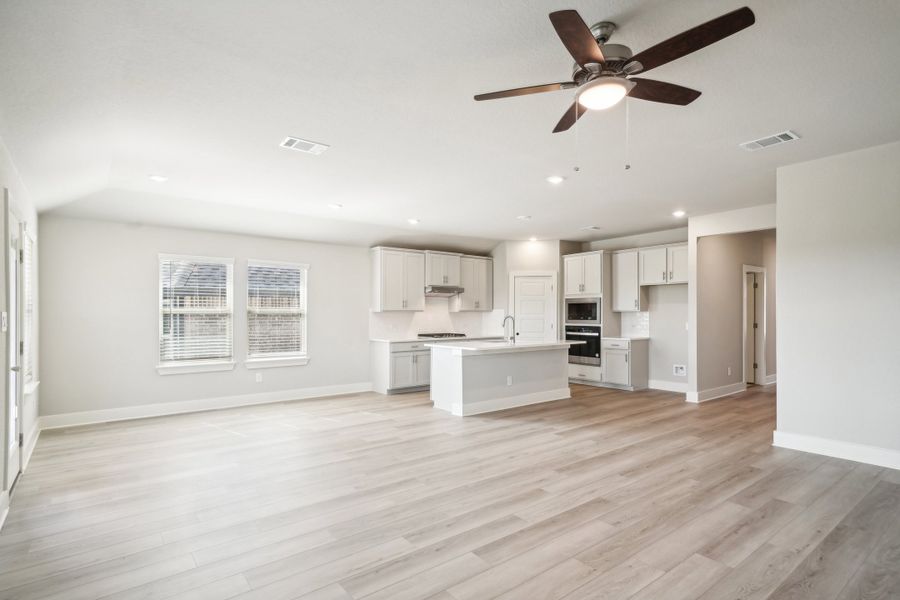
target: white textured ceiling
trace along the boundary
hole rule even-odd
[[[633,0],[536,2],[455,0],[368,1],[124,0],[5,0],[0,7],[0,132],[40,210],[127,221],[170,224],[362,244],[391,241],[485,250],[496,239],[550,238],[592,239],[674,226],[673,208],[700,214],[774,201],[776,166],[900,139],[900,1],[764,0],[747,2],[758,18],[754,26],[708,48],[654,70],[646,76],[702,90],[703,95],[687,108],[630,100],[630,170],[625,172],[625,108],[589,114],[569,133],[550,133],[573,96],[572,90],[476,104],[474,93],[566,79],[572,63],[546,18],[550,11],[575,7],[589,23],[611,19],[621,26],[611,41],[639,50],[742,5],[733,2],[684,0],[675,2]],[[749,154],[737,144],[786,129],[797,131],[803,140]],[[333,145],[327,153],[317,157],[280,149],[277,144],[289,134]],[[544,181],[550,173],[568,178],[555,188]],[[147,180],[151,172],[169,176],[164,185]],[[597,233],[580,230],[588,224],[602,227]]]

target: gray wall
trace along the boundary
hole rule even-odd
[[[900,451],[900,388],[896,379],[900,357],[900,142],[778,169],[777,186],[778,269],[779,381],[776,424],[780,432],[800,434]]]
[[[312,243],[182,229],[141,226],[54,217],[41,217],[41,347],[41,413],[46,415],[345,384],[369,382],[368,325],[370,270],[367,248]],[[234,356],[237,363],[233,371],[161,376],[156,371],[158,352],[158,253],[167,253],[234,258]],[[250,371],[243,364],[246,357],[246,267],[248,258],[309,263],[309,365]],[[256,373],[263,373],[263,383],[254,383]]]
[[[742,268],[743,264],[766,267],[764,247],[774,245],[774,230],[767,230],[758,232],[705,236],[698,240],[697,277],[698,289],[698,362],[699,390],[706,390],[741,383],[743,379],[743,283]],[[766,339],[768,356],[768,346],[774,347],[777,338],[774,323],[767,323]],[[772,275],[767,268],[767,284]],[[767,365],[768,374],[775,372]],[[731,376],[727,371],[730,366]]]
[[[686,378],[673,375],[674,364],[688,365],[688,332],[686,326],[688,318],[688,306],[687,301],[688,291],[686,284],[647,286],[650,332],[649,355],[649,379],[653,381],[664,381],[686,385]]]

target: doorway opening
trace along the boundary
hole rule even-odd
[[[743,265],[743,361],[743,380],[746,384],[761,385],[765,384],[766,367],[765,363],[766,333],[766,268],[749,265]]]

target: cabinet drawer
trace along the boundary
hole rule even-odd
[[[600,346],[604,349],[610,348],[617,349],[630,349],[630,340],[624,339],[603,339]]]
[[[425,347],[426,342],[422,341],[417,342],[392,342],[390,345],[390,351],[393,353],[398,352],[419,351],[423,350],[428,351],[429,349]]]
[[[602,381],[602,368],[598,366],[573,364],[569,363],[568,366],[568,378],[599,382]]]

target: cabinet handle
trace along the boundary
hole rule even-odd
[[[669,280],[671,281],[673,278],[673,271],[669,271]]]
[[[666,271],[663,271],[662,275],[663,281],[667,281],[666,275]]]
[[[636,298],[634,301],[634,307],[637,308],[638,308],[638,301]]]

